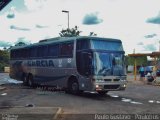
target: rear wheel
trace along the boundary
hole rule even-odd
[[[27,76],[24,74],[22,77],[23,84],[24,86],[28,86],[28,83]]]
[[[33,77],[34,76],[30,75],[28,77],[28,84],[30,87],[34,87]]]

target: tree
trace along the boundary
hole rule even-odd
[[[61,37],[69,37],[80,36],[80,33],[83,31],[79,31],[77,26],[73,27],[75,28],[68,29],[70,28],[64,29],[62,29],[59,34]]]
[[[137,57],[136,60],[137,66],[143,65],[147,65],[147,56],[140,56],[142,57]],[[135,58],[134,57],[126,56],[126,59],[127,65],[134,65]]]
[[[5,66],[8,66],[9,64],[9,52],[6,50],[0,50],[0,71],[3,71]]]
[[[90,32],[89,36],[97,36],[97,34],[93,32]]]
[[[27,44],[23,42],[19,42],[14,45],[16,46],[23,46]]]

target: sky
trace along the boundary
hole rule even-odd
[[[12,0],[0,13],[0,47],[7,47],[21,41],[28,43],[34,43],[40,40],[59,36],[59,32],[63,29],[66,29],[68,24],[68,14],[61,11],[65,10],[69,11],[69,22],[70,28],[77,26],[80,31],[82,31],[80,35],[84,36],[88,36],[92,32],[96,33],[98,37],[114,38],[122,40],[123,45],[126,55],[134,52],[139,53],[146,53],[155,51],[159,51],[160,42],[160,0]]]

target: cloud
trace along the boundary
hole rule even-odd
[[[99,18],[98,17],[98,13],[97,12],[95,13],[86,14],[83,19],[83,24],[90,25],[98,24],[103,22],[103,20]]]
[[[156,34],[152,34],[144,36],[146,38],[152,38],[158,35]]]
[[[13,13],[9,13],[7,16],[8,19],[11,19],[15,17],[15,14]]]
[[[48,26],[38,25],[37,23],[36,28],[48,28]]]
[[[160,11],[159,14],[155,17],[154,17],[147,19],[148,24],[149,23],[156,24],[160,24]]]
[[[7,18],[10,19],[15,18],[15,7],[11,7],[9,13],[7,14]]]
[[[24,31],[30,31],[30,29],[28,28],[23,28],[12,25],[11,24],[10,29],[12,29]]]
[[[149,44],[147,45],[146,45],[142,48],[144,48],[144,51],[156,51],[157,50],[155,45],[153,44]]]
[[[144,43],[142,42],[140,42],[136,45],[144,45]]]
[[[48,0],[24,0],[24,4],[27,8],[27,9],[31,11],[35,11],[40,9],[44,7],[46,5],[47,1]]]
[[[10,47],[12,44],[9,42],[4,41],[0,41],[0,47]]]

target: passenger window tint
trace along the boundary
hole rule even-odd
[[[28,49],[22,49],[21,52],[21,58],[28,58],[29,54],[28,56]]]
[[[47,56],[47,52],[48,52],[47,46],[39,46],[38,49],[37,53],[38,52],[37,56],[38,54],[38,57],[43,57]]]
[[[53,56],[54,57],[58,56],[59,52],[59,44],[55,44],[57,45],[49,45],[48,48],[48,56]]]
[[[65,43],[61,44],[61,50],[60,55],[63,56],[73,56],[73,42],[71,43]]]
[[[12,59],[16,58],[16,51],[15,50],[11,50],[11,55],[10,53],[11,58],[14,58]]]
[[[37,57],[37,48],[35,47],[33,48],[31,48],[30,51],[30,57]]]
[[[89,40],[85,39],[82,40],[82,39],[78,40],[77,41],[77,50],[89,49]]]

